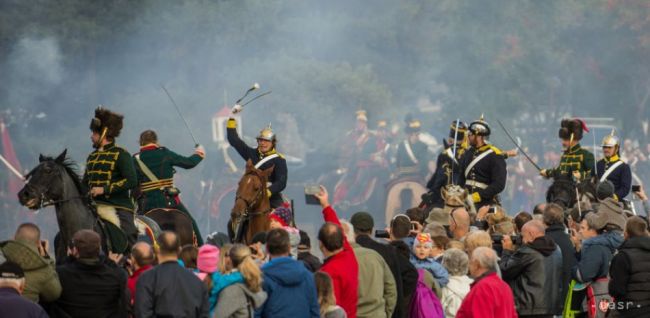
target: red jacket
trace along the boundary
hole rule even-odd
[[[463,301],[456,315],[457,318],[474,318],[478,317],[483,318],[518,318],[515,308],[513,296],[511,289],[504,281],[499,278],[495,272],[491,272],[478,279],[473,283],[470,291]]]
[[[332,279],[337,304],[345,310],[348,318],[356,318],[358,295],[358,264],[352,248],[345,237],[343,243],[343,250],[337,254],[332,256],[325,260],[323,265],[320,270],[330,275]],[[340,225],[340,223],[335,211],[329,206],[322,210],[325,221]]]
[[[133,273],[128,279],[127,282],[127,286],[130,291],[131,304],[133,304],[135,295],[137,281],[140,275],[147,270],[151,269],[153,267],[150,265],[144,265],[146,266],[140,268]]]

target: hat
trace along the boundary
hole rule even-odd
[[[413,243],[413,247],[417,247],[421,245],[432,247],[433,247],[433,241],[429,233],[421,233],[416,236],[414,241]]]
[[[469,130],[471,134],[479,136],[490,136],[491,132],[491,130],[488,124],[484,119],[484,115],[480,115],[482,116],[477,120],[472,122],[469,126],[468,130]]]
[[[578,141],[582,139],[583,135],[583,131],[590,132],[583,120],[577,119],[563,119],[561,122],[561,127],[558,133],[559,138],[563,139],[568,140],[572,139]]]
[[[619,138],[615,135],[615,131],[616,130],[612,129],[611,133],[603,138],[601,145],[601,147],[614,147],[618,145],[619,145]]]
[[[607,224],[608,222],[608,218],[606,214],[604,213],[598,213],[590,212],[585,215],[584,220],[586,220],[587,224],[591,224],[592,225],[594,230],[600,230],[604,228]]]
[[[277,207],[270,215],[269,213],[269,218],[278,222],[284,227],[288,226],[291,222],[291,212],[290,208],[282,207]]]
[[[406,133],[410,134],[420,132],[421,128],[421,122],[417,119],[413,118],[411,115],[407,115],[406,119],[405,120],[406,125],[405,129]]]
[[[364,110],[358,110],[356,113],[356,118],[358,121],[362,121],[367,122],[368,120],[367,116],[367,112]]]
[[[205,244],[198,249],[197,263],[197,267],[201,272],[210,273],[215,273],[218,269],[218,263],[220,255],[220,250],[215,246],[209,244]]]
[[[113,138],[118,137],[123,126],[123,115],[113,112],[101,106],[95,110],[94,118],[91,121],[90,127],[91,131],[98,133],[101,135],[104,134],[104,130],[106,130],[105,135],[107,137]]]
[[[351,217],[350,222],[353,226],[355,230],[362,232],[366,232],[371,231],[374,227],[374,221],[372,216],[369,213],[361,211],[356,213]]]
[[[300,240],[298,247],[301,248],[310,249],[311,247],[310,238],[308,234],[304,231],[303,230],[299,230]]]
[[[599,183],[596,190],[597,198],[600,201],[613,196],[615,191],[615,188],[612,182],[608,180]]]
[[[0,278],[7,279],[20,279],[25,277],[24,272],[21,267],[17,264],[13,262],[9,261],[3,262],[5,263],[0,264]]]
[[[463,141],[467,132],[467,125],[465,122],[459,121],[453,121],[450,127],[449,138],[457,138],[456,141],[458,142]],[[458,131],[456,135],[456,128],[458,125]]]
[[[230,241],[228,237],[225,233],[221,232],[214,232],[209,235],[208,235],[206,239],[206,243],[220,248],[224,245],[228,243],[230,243]]]

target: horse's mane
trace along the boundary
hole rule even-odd
[[[50,157],[44,157],[43,160],[46,161],[50,161],[54,162],[64,168],[65,172],[70,176],[75,186],[79,192],[82,197],[85,197],[85,194],[87,191],[86,187],[83,186],[82,181],[77,170],[77,163],[72,160],[66,157],[63,162],[57,162],[54,158]]]

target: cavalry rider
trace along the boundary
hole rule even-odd
[[[558,134],[561,140],[564,151],[561,157],[559,166],[551,169],[544,169],[540,171],[540,175],[546,178],[556,178],[562,176],[566,176],[573,177],[578,182],[592,177],[592,170],[595,165],[594,155],[586,149],[581,147],[579,143],[583,135],[583,131],[589,132],[584,122],[578,119],[563,119],[561,123],[561,127]]]
[[[599,183],[608,180],[612,182],[615,188],[614,197],[619,201],[623,200],[630,192],[632,180],[631,170],[628,164],[622,161],[619,157],[620,145],[619,138],[614,135],[614,130],[612,133],[604,138],[601,145],[603,150],[604,158],[597,162],[597,178]]]
[[[282,205],[284,201],[281,192],[286,188],[288,171],[285,158],[276,150],[277,138],[270,125],[266,128],[262,129],[257,137],[257,148],[249,147],[239,136],[237,132],[237,123],[235,119],[231,117],[227,123],[227,138],[230,144],[240,155],[245,160],[251,160],[256,169],[266,170],[273,167],[273,171],[268,180],[270,184],[267,188],[267,193],[272,208],[276,208]]]
[[[507,155],[497,148],[489,144],[488,139],[491,133],[489,125],[482,117],[480,119],[471,123],[468,128],[469,135],[468,138],[471,148],[465,152],[460,162],[460,167],[459,184],[468,190],[475,205],[477,210],[484,206],[494,204],[499,204],[498,194],[504,190],[506,182],[507,176],[506,164],[505,159]]]
[[[134,163],[129,152],[115,144],[115,138],[118,137],[123,126],[123,116],[102,107],[95,109],[95,115],[90,124],[92,144],[95,149],[86,159],[86,168],[83,178],[83,184],[89,187],[91,196],[95,201],[99,217],[121,228],[126,235],[129,245],[133,245],[137,239],[137,230],[134,223],[134,214],[135,206],[130,193],[137,185],[137,178]]]
[[[430,199],[433,206],[440,207],[444,206],[444,201],[441,195],[441,189],[445,186],[451,184],[457,184],[461,173],[460,169],[459,162],[465,152],[468,148],[467,135],[468,129],[466,123],[461,121],[454,121],[451,123],[449,135],[446,141],[446,147],[437,157],[435,172],[431,177],[426,186],[429,190]],[[456,153],[454,157],[454,144]]]
[[[186,215],[191,219],[194,232],[199,246],[203,244],[202,237],[196,222],[187,209],[180,200],[180,191],[174,186],[173,177],[175,171],[174,167],[180,167],[186,169],[191,169],[200,163],[206,155],[203,146],[197,146],[193,155],[188,157],[182,156],[158,144],[158,138],[156,132],[152,130],[146,130],[140,134],[140,152],[133,156],[139,181],[139,192],[137,197],[140,214],[144,214],[150,210],[162,208],[175,209]]]
[[[421,123],[418,119],[407,118],[406,123],[405,131],[408,135],[406,139],[398,145],[396,159],[396,167],[397,177],[415,177],[423,181],[427,174],[429,160],[427,157],[427,153],[428,149],[426,144],[419,140],[419,135],[421,127]]]

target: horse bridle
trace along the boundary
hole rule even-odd
[[[35,169],[31,171],[24,177],[27,182],[25,186],[29,189],[33,190],[37,190],[41,194],[37,197],[39,198],[39,203],[38,208],[40,209],[58,204],[63,203],[77,199],[83,199],[83,196],[70,197],[66,199],[54,200],[46,196],[48,190],[42,188],[47,188],[42,186],[36,186],[29,183],[29,180]]]
[[[270,211],[272,209],[268,209],[264,211],[253,212],[249,210],[259,203],[262,197],[265,192],[266,188],[262,187],[256,194],[252,201],[250,201],[243,197],[238,193],[236,194],[235,203],[239,200],[243,201],[246,205],[246,206],[242,214],[237,215],[236,219],[242,219],[242,218],[246,219],[255,216],[259,215],[264,214]],[[249,175],[257,177],[263,184],[263,179],[258,175],[252,172],[249,172],[245,174],[245,176]]]

